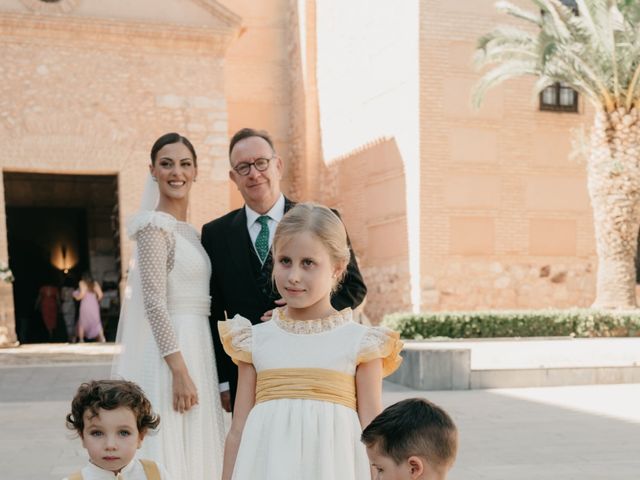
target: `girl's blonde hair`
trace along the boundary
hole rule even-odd
[[[346,267],[350,259],[350,254],[345,227],[339,217],[330,209],[322,205],[307,202],[297,204],[285,214],[277,227],[272,244],[274,257],[277,253],[278,246],[296,234],[308,232],[314,235],[325,247],[335,265],[341,266],[342,270],[335,283],[334,290],[346,274]]]

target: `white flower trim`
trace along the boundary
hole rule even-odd
[[[127,233],[132,240],[139,231],[148,225],[151,225],[161,229],[168,233],[172,233],[176,230],[177,221],[174,217],[167,213],[155,211],[142,211],[132,216],[127,223]]]

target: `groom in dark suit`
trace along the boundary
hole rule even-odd
[[[232,410],[237,382],[237,368],[223,349],[218,333],[217,322],[240,314],[254,324],[270,319],[273,308],[283,303],[271,280],[272,262],[270,248],[275,230],[282,217],[295,204],[281,194],[280,183],[283,171],[283,161],[276,153],[271,139],[266,132],[246,128],[239,131],[232,137],[229,148],[230,166],[229,178],[235,183],[246,205],[204,225],[202,231],[202,243],[211,260],[212,270],[210,289],[212,299],[210,321],[216,358],[223,408],[228,411]],[[362,302],[366,294],[366,289],[352,250],[346,275],[340,287],[332,296],[332,305],[338,310],[348,307],[355,308]]]

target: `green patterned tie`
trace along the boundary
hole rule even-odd
[[[263,216],[258,217],[257,222],[261,225],[261,229],[256,239],[255,244],[256,250],[261,261],[263,264],[267,257],[269,249],[269,229],[268,222],[270,218],[269,216]]]

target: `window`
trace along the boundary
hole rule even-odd
[[[570,87],[562,83],[557,82],[543,90],[540,94],[540,110],[547,111],[570,112],[578,113],[578,93]],[[578,6],[576,0],[560,0],[561,3],[573,11],[575,15],[578,15]],[[546,13],[542,11],[543,17]]]
[[[570,87],[564,84],[558,82],[544,89],[540,94],[540,110],[549,111],[572,112],[578,112],[578,93]]]

